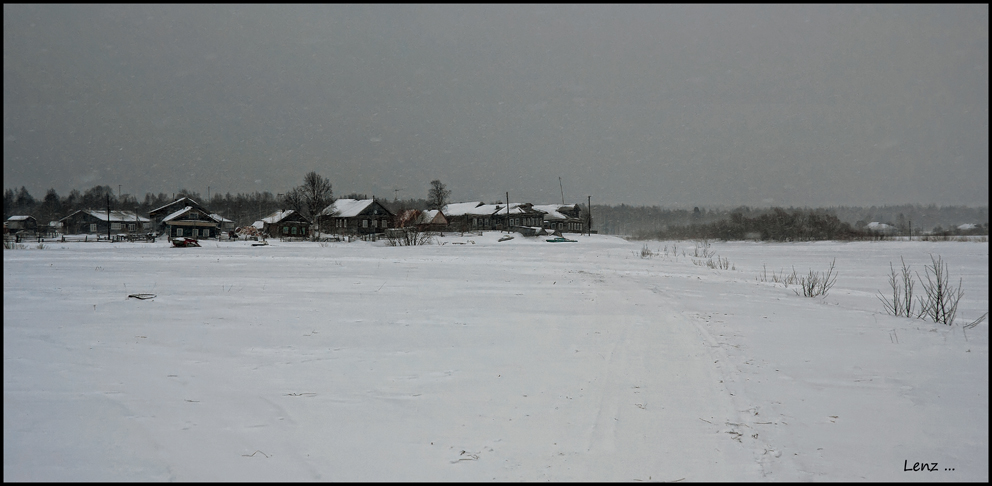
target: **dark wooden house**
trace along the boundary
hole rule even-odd
[[[384,233],[394,219],[394,214],[375,199],[339,199],[323,210],[320,215],[321,230],[325,232],[332,232],[342,234],[359,234],[359,235]]]
[[[545,228],[554,231],[578,233],[586,233],[588,230],[588,220],[583,213],[581,206],[577,204],[571,205],[552,204],[548,205],[537,205],[533,207],[545,213],[543,218]]]
[[[310,233],[311,221],[297,211],[291,210],[285,210],[283,211],[278,211],[261,220],[261,231],[267,234],[271,237],[294,238],[298,238],[307,237]]]
[[[6,220],[5,227],[7,233],[14,234],[23,233],[21,234],[32,233],[36,233],[38,230],[38,224],[35,217],[28,215],[15,215],[10,217]]]
[[[204,209],[192,206],[186,206],[167,215],[162,218],[163,234],[167,235],[172,238],[180,238],[185,237],[197,239],[206,238],[219,238],[220,223]]]
[[[113,235],[122,234],[144,234],[153,230],[151,220],[140,216],[130,211],[112,211],[108,212],[104,210],[78,210],[59,220],[64,234],[84,234],[105,235],[109,233]]]
[[[158,208],[154,209],[149,212],[149,217],[154,223],[155,230],[164,234],[166,230],[164,220],[168,216],[187,207],[194,207],[209,215],[210,213],[207,209],[196,201],[188,197],[182,197],[172,202]]]

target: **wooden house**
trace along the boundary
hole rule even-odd
[[[441,211],[445,216],[448,221],[448,229],[455,231],[467,231],[495,229],[495,221],[492,215],[505,206],[498,204],[485,204],[482,202],[462,202],[460,203],[452,203],[443,207]]]
[[[577,204],[571,205],[551,204],[549,205],[535,205],[534,208],[544,212],[543,221],[545,228],[554,231],[580,233],[585,233],[588,229],[588,221],[583,215],[581,207]]]
[[[38,229],[37,219],[29,215],[15,215],[8,218],[5,223],[5,233],[15,234],[22,233],[37,233]]]
[[[383,233],[389,227],[395,215],[375,199],[338,199],[322,211],[319,216],[322,231],[344,234],[376,234]]]
[[[421,210],[411,209],[401,212],[397,217],[394,226],[399,228],[414,227],[421,231],[442,231],[448,227],[448,221],[441,210]]]
[[[307,237],[310,233],[311,221],[297,211],[291,210],[278,211],[261,220],[261,226],[260,230],[271,237],[294,238],[300,238]]]
[[[538,209],[535,209],[531,203],[511,203],[508,208],[504,207],[496,211],[492,216],[495,223],[494,228],[498,230],[509,229],[516,227],[543,228],[544,212]]]
[[[155,229],[161,233],[165,233],[166,228],[163,220],[168,216],[187,207],[194,207],[209,215],[210,213],[207,209],[196,201],[188,197],[182,197],[172,202],[158,208],[154,209],[149,212],[149,219],[153,221]]]
[[[59,220],[64,234],[88,234],[101,235],[126,233],[131,234],[141,234],[153,231],[153,222],[148,218],[142,217],[131,211],[112,211],[108,212],[104,210],[78,210]]]
[[[164,228],[163,233],[172,238],[188,237],[196,239],[205,238],[219,238],[220,224],[207,211],[199,207],[187,206],[163,217],[161,223]]]

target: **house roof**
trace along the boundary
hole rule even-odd
[[[189,206],[191,205],[195,207],[203,207],[199,203],[192,199],[188,197],[183,197],[171,202],[158,208],[151,210],[150,213],[154,213],[163,209],[181,202],[185,200],[188,203],[183,206]]]
[[[142,223],[151,221],[147,218],[139,216],[130,211],[110,211],[109,221],[114,222],[128,222],[132,223],[137,222]],[[108,215],[106,211],[100,210],[78,210],[59,220],[59,221],[63,221],[80,212],[88,214],[101,221],[108,221]]]
[[[209,215],[209,216],[216,221],[220,223],[231,223],[234,221],[225,218],[217,213],[213,213]]]
[[[551,204],[547,205],[534,205],[533,209],[547,213],[544,216],[544,220],[549,221],[566,220],[571,218],[559,211],[563,208],[574,209],[576,205],[560,204]]]
[[[327,216],[341,217],[345,218],[358,216],[371,205],[376,202],[374,199],[364,199],[360,200],[352,199],[338,199],[319,214]]]
[[[296,212],[291,209],[289,210],[277,211],[267,217],[263,218],[261,222],[269,224],[277,223],[283,220]]]
[[[164,217],[162,221],[165,222],[171,221],[180,217],[190,212],[194,208],[191,206],[187,206]]]
[[[446,216],[463,216],[478,207],[484,204],[480,201],[472,202],[451,203],[444,206],[441,210]]]
[[[17,215],[9,217],[7,221],[25,221],[29,219],[34,219],[32,216],[28,215]]]

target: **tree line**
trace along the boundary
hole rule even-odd
[[[662,208],[657,206],[633,206],[622,204],[617,206],[594,205],[592,211],[600,233],[646,238],[672,239],[677,238],[742,238],[742,234],[764,235],[770,240],[780,236],[802,240],[816,234],[835,234],[839,231],[851,237],[862,233],[866,237],[879,236],[867,228],[870,222],[884,223],[892,228],[888,235],[931,234],[988,234],[988,207],[901,205],[862,207],[796,208],[754,208],[743,206],[731,209],[722,208],[710,209],[696,207],[691,210]],[[977,228],[959,231],[958,226],[966,223],[975,224]],[[785,228],[797,228],[793,234]],[[852,232],[845,232],[848,225]]]

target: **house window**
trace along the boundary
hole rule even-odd
[[[373,228],[377,228],[378,224],[378,220],[373,219],[372,222],[372,226]]]
[[[384,228],[388,228],[388,220],[382,220],[381,227]]]
[[[128,224],[128,230],[130,231],[134,231],[135,229],[135,224],[131,223],[132,224]]]
[[[292,227],[291,233],[294,235],[298,234],[297,233],[297,227]]]
[[[111,229],[114,230],[120,230],[121,228],[121,224],[119,223],[111,223]]]
[[[92,233],[96,233],[97,231],[97,224],[90,224],[90,232]]]
[[[364,219],[362,221],[362,226],[363,228],[367,228],[368,226],[368,220]]]
[[[178,236],[183,236],[183,229],[180,227],[176,227],[175,231],[175,235]]]
[[[288,234],[289,232],[289,227],[283,226],[282,229],[282,233],[284,234]]]

